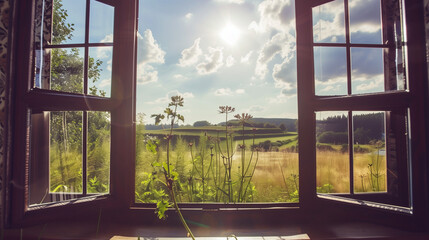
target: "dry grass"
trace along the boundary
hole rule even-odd
[[[298,186],[299,179],[298,160],[298,153],[281,151],[277,152],[258,152],[258,162],[252,180],[252,182],[256,190],[253,199],[254,202],[280,202],[291,201],[290,195],[294,193]],[[332,185],[331,193],[350,193],[349,157],[348,153],[342,153],[339,151],[317,151],[316,158],[317,186],[322,187],[327,184]],[[354,153],[354,192],[386,191],[386,161],[384,155],[378,155],[378,161],[376,153]],[[177,160],[184,161],[182,172],[188,173],[191,168],[190,153],[187,148],[181,156],[180,158],[175,150],[172,154],[172,162],[175,164]],[[241,154],[235,153],[233,160],[233,176],[238,176],[240,171]],[[138,165],[137,176],[146,170],[151,169],[149,161],[141,161]],[[147,153],[144,153],[141,159],[147,159],[155,157]],[[371,178],[369,164],[372,164],[373,177]],[[378,165],[378,177],[374,177],[376,170],[376,165]],[[246,156],[247,162],[250,157],[250,152],[247,152]],[[255,155],[253,161],[257,158]]]

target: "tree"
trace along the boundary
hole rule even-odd
[[[110,115],[106,112],[94,111],[88,112],[88,116],[87,129],[83,129],[83,118],[82,111],[64,111],[60,112],[51,112],[50,117],[50,185],[51,191],[81,191],[82,185],[81,181],[82,177],[82,148],[87,148],[87,156],[88,192],[106,192],[108,188],[109,178],[110,134]],[[51,74],[50,89],[58,91],[69,92],[83,94],[84,59],[78,48],[54,48],[51,53]],[[53,8],[52,44],[61,44],[67,39],[72,39],[74,28],[74,23],[67,23],[68,12],[64,9],[61,0],[55,0]],[[88,58],[88,78],[94,82],[98,81],[100,77],[102,61]],[[95,86],[90,88],[88,94],[95,95],[105,96],[105,92],[99,90]],[[82,137],[83,131],[88,131],[86,146],[83,145]]]
[[[283,123],[279,125],[279,127],[283,132],[287,131],[287,129],[284,123]]]
[[[205,120],[203,121],[198,121],[194,122],[193,127],[199,127],[210,126],[211,124],[211,123]]]

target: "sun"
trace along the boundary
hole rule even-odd
[[[241,33],[240,29],[230,23],[228,23],[221,31],[219,34],[222,40],[231,46],[236,44],[238,41],[240,37]]]

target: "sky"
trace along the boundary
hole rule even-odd
[[[192,124],[196,121],[205,120],[215,124],[224,121],[224,116],[218,113],[218,107],[226,105],[235,107],[237,113],[249,113],[255,117],[276,118],[297,118],[296,71],[295,8],[293,0],[139,0],[137,84],[137,111],[146,114],[145,123],[155,122],[148,116],[164,112],[171,96],[180,95],[184,97],[184,107],[179,110],[185,118],[185,124]],[[345,48],[315,47],[315,86],[317,95],[347,94]],[[383,72],[383,53],[382,49],[360,48],[351,48],[352,72],[352,88],[353,94],[384,91]],[[380,0],[349,0],[351,39],[352,43],[381,43]],[[333,43],[345,43],[344,0],[337,0],[313,9],[313,22],[314,42]],[[94,7],[90,40],[94,42],[112,42],[113,25],[109,19],[113,19],[113,10],[97,2]],[[111,48],[99,48],[92,51],[93,56],[103,61],[101,79],[95,84],[102,89],[109,90],[111,71]],[[78,13],[82,11],[75,0],[63,0],[65,6]],[[79,30],[74,35],[79,36]]]

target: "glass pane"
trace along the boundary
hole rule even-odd
[[[87,193],[109,193],[110,166],[110,159],[111,137],[110,126],[111,128],[110,116],[110,112],[88,112],[88,131],[87,154]]]
[[[315,81],[315,91],[316,95],[347,95],[347,70],[346,49],[339,47],[314,47],[314,59]]]
[[[385,192],[387,184],[386,177],[386,160],[385,123],[385,116],[384,112],[353,112],[353,125],[354,137],[353,135],[354,149],[353,161],[354,167],[354,192]]]
[[[352,90],[352,94],[363,93],[383,92],[385,83],[384,70],[384,64],[383,57],[384,49],[380,48],[351,48],[351,64],[352,72],[351,70]]]
[[[50,171],[50,192],[63,192],[82,193],[82,112],[67,111],[69,112],[51,112],[50,115],[50,163],[49,167]]]
[[[319,43],[345,43],[345,28],[344,5],[344,0],[337,0],[312,8],[313,22],[313,41]]]
[[[406,75],[405,46],[407,41],[405,35],[405,29],[403,25],[404,20],[401,11],[403,10],[401,5],[402,1],[398,0],[391,0],[387,1],[382,1],[382,10],[383,14],[382,18],[383,22],[383,42],[389,45],[384,57],[385,59],[386,91],[402,90],[406,90],[408,86]]]
[[[348,130],[348,112],[316,112],[316,137],[317,141],[316,146],[317,193],[350,193],[350,176],[349,172],[350,168],[349,159]]]
[[[380,0],[367,0],[363,1],[359,0],[349,0],[350,34],[350,39],[352,43],[361,43],[378,44],[382,43],[381,38],[381,32],[382,28],[381,21],[381,15]]]
[[[111,43],[113,42],[113,33],[114,7],[98,2],[100,1],[91,0],[90,3],[91,13],[90,11],[89,41],[92,43],[96,42]]]
[[[113,47],[93,47],[89,49],[89,62],[88,79],[89,77],[88,86],[88,94],[93,95],[105,97],[111,97],[111,80],[112,72],[111,74],[112,66],[112,53]]]
[[[80,43],[84,43],[85,39],[85,30],[86,0],[53,0],[53,13],[52,44],[65,44]]]
[[[61,201],[79,197],[82,193],[82,118],[83,114],[79,111],[53,112],[37,112],[33,111],[31,115],[31,127],[30,176],[29,201],[30,205]]]
[[[58,91],[68,92],[75,93],[83,93],[83,84],[84,62],[84,48],[68,48],[66,49],[52,49],[51,76],[51,84],[50,89]]]

